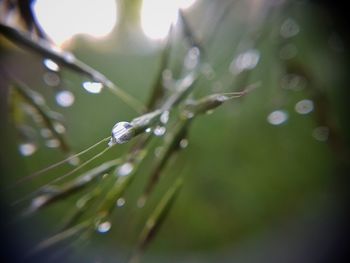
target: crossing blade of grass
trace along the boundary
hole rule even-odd
[[[19,199],[11,204],[13,206],[15,206],[30,198],[34,197],[38,194],[39,194],[44,190],[48,188],[53,184],[62,180],[73,174],[97,158],[101,156],[111,148],[106,148],[101,152],[91,158],[74,169],[67,173],[43,185],[36,190],[35,190]]]
[[[159,70],[156,76],[155,83],[153,84],[153,88],[148,102],[147,107],[148,110],[152,110],[156,105],[158,101],[162,98],[164,94],[163,77],[163,73],[167,66],[169,61],[171,47],[171,43],[173,28],[171,27],[169,31],[168,37],[166,41],[165,45],[162,51],[160,65]]]
[[[41,191],[45,192],[45,189],[54,189],[53,191],[49,191],[34,198],[28,212],[29,213],[35,212],[51,203],[61,200],[82,189],[90,184],[95,181],[98,177],[104,175],[102,174],[108,173],[121,162],[117,158],[117,160],[113,160],[105,163],[89,171],[74,179],[70,182],[68,182],[62,186],[58,187],[51,185],[46,186],[45,188],[41,188]]]
[[[110,136],[107,137],[103,139],[91,146],[86,149],[63,160],[53,164],[38,171],[31,174],[20,179],[14,184],[9,187],[9,189],[11,189],[16,186],[18,186],[29,180],[31,180],[49,171],[78,157],[86,153],[99,145],[104,142],[108,141],[110,138]]]
[[[178,178],[175,182],[165,194],[155,208],[148,218],[142,230],[137,242],[137,246],[129,262],[130,263],[135,263],[139,262],[140,258],[147,247],[153,240],[169,212],[173,204],[177,197],[183,183],[182,178]]]
[[[108,218],[112,212],[115,206],[116,201],[122,196],[129,185],[132,182],[141,162],[143,161],[147,154],[146,150],[140,150],[135,152],[122,164],[114,171],[116,178],[115,184],[111,187],[107,193],[98,210],[96,219],[97,223],[101,222]]]
[[[53,113],[46,104],[44,99],[37,93],[31,89],[24,83],[18,80],[12,79],[15,83],[14,87],[25,100],[31,106],[36,110],[37,114],[41,116],[43,120],[43,124],[52,132],[54,138],[56,138],[60,143],[61,150],[67,153],[70,149],[63,135],[58,132],[55,128],[55,123],[57,120],[53,117]]]
[[[164,145],[159,155],[159,158],[155,160],[155,164],[153,168],[149,179],[144,190],[143,195],[139,198],[138,203],[141,206],[143,206],[147,200],[150,194],[159,180],[162,172],[165,166],[170,159],[173,154],[179,149],[179,144],[182,139],[186,136],[191,120],[186,118],[179,121],[175,127],[173,132],[168,135],[169,136]]]
[[[57,234],[46,239],[41,242],[32,250],[28,253],[27,258],[33,257],[35,255],[46,249],[50,248],[63,242],[70,238],[72,238],[77,235],[82,233],[87,230],[92,224],[90,223],[92,222],[87,220],[64,231],[60,232]]]

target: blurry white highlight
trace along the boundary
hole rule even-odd
[[[83,83],[83,86],[85,90],[91,93],[97,94],[100,93],[103,87],[103,84],[98,82],[93,82],[87,81]]]
[[[152,39],[156,40],[160,40],[165,38],[168,34],[171,25],[177,21],[178,13],[179,9],[185,9],[189,7],[195,3],[195,0],[170,0],[166,1],[162,0],[143,0],[141,11],[141,26],[143,31],[146,36]]]
[[[75,98],[72,92],[65,90],[61,91],[56,94],[56,100],[57,104],[63,107],[69,107],[74,103],[75,99]]]
[[[280,110],[277,110],[272,112],[268,115],[267,120],[268,122],[273,125],[280,125],[287,121],[288,117],[288,113],[284,111]]]
[[[59,1],[55,0],[36,0],[34,3],[34,12],[39,23],[48,36],[52,39],[55,44],[59,46],[70,39],[77,34],[87,34],[95,38],[103,37],[110,33],[116,24],[117,22],[117,6],[115,0],[63,0]]]

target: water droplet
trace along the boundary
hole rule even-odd
[[[149,127],[145,129],[146,134],[147,133],[149,133],[153,130]]]
[[[64,134],[66,132],[66,128],[61,123],[57,122],[56,121],[53,125],[56,132],[60,134]]]
[[[68,161],[69,164],[73,166],[75,166],[79,165],[80,161],[79,157],[75,156],[71,156],[69,160]]]
[[[37,147],[34,143],[26,142],[27,143],[23,143],[19,145],[19,150],[20,154],[22,154],[24,156],[29,156],[35,153],[37,149]]]
[[[93,82],[87,81],[82,84],[84,89],[89,92],[95,94],[97,94],[101,92],[103,87],[103,84],[99,82]]]
[[[44,82],[49,86],[54,87],[56,87],[60,85],[61,80],[58,74],[54,72],[46,72],[45,74],[44,72],[43,78]]]
[[[293,74],[287,74],[282,78],[281,83],[282,88],[289,90],[298,91],[299,91],[305,88],[306,86],[306,79],[303,77],[299,75]]]
[[[52,133],[50,129],[46,128],[42,128],[40,131],[41,136],[44,138],[48,138],[52,137]]]
[[[313,130],[312,135],[316,140],[323,142],[327,141],[329,136],[330,131],[328,127],[324,126],[319,126]]]
[[[167,123],[169,120],[169,111],[165,111],[161,114],[160,119],[161,123],[166,124],[167,124]]]
[[[133,170],[134,168],[132,164],[133,163],[127,162],[123,164],[124,165],[119,166],[117,170],[117,174],[120,176],[126,176],[130,174]]]
[[[281,110],[277,110],[272,112],[268,115],[267,120],[268,122],[273,125],[280,125],[287,121],[288,119],[288,113],[285,111]]]
[[[238,74],[245,70],[250,70],[256,67],[259,61],[260,57],[260,53],[259,51],[254,49],[250,49],[250,50],[240,54],[231,62],[230,67],[229,69],[232,74]]]
[[[165,134],[166,130],[166,128],[162,126],[157,126],[154,130],[154,135],[159,136],[163,136]]]
[[[188,70],[192,70],[193,69],[198,65],[200,56],[200,51],[198,47],[194,47],[190,48],[185,57],[184,64],[184,65]]]
[[[57,104],[63,107],[69,107],[74,103],[75,99],[74,94],[72,92],[65,90],[61,91],[56,94],[56,100]]]
[[[41,195],[39,196],[34,198],[31,203],[31,208],[36,209],[40,207],[47,201],[49,197],[46,195]]]
[[[50,148],[56,148],[60,146],[60,144],[59,140],[55,139],[49,139],[51,140],[47,140],[45,143],[46,146]]]
[[[111,224],[109,221],[104,221],[106,222],[103,222],[97,225],[97,231],[100,233],[106,233],[110,230],[112,225]]]
[[[181,79],[177,81],[177,85],[179,90],[183,90],[191,86],[193,83],[195,79],[195,77],[193,73],[191,73],[189,74],[182,79]]]
[[[124,206],[126,202],[124,198],[119,198],[116,203],[118,207],[123,207]]]
[[[286,60],[291,59],[296,56],[298,51],[295,45],[291,43],[290,43],[288,44],[287,44],[281,48],[279,54],[280,58]]]
[[[289,38],[295,36],[299,33],[300,29],[299,26],[295,20],[291,18],[289,18],[285,20],[281,26],[280,31],[280,35],[285,38]]]
[[[304,115],[309,113],[313,111],[314,107],[314,104],[312,100],[310,100],[304,99],[306,100],[302,100],[297,103],[296,103],[295,107],[295,111],[300,114],[302,114]]]
[[[59,65],[57,63],[50,59],[44,59],[43,62],[44,66],[48,69],[52,71],[58,72],[60,69]]]
[[[185,113],[185,117],[189,119],[193,118],[194,117],[194,113],[190,111],[186,111]]]
[[[133,125],[132,125],[128,122],[119,122],[115,124],[112,129],[112,137],[109,143],[108,144],[109,146],[113,146],[115,144],[122,144],[128,142],[134,135]]]
[[[180,148],[182,148],[183,149],[187,147],[189,143],[188,144],[188,140],[184,138],[184,139],[181,140],[179,144]]]
[[[64,57],[66,61],[71,62],[75,62],[76,59],[75,58],[74,54],[70,52],[61,52],[63,57]]]

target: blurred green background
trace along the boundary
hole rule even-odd
[[[305,1],[214,1],[201,0],[185,13],[189,23],[205,49],[204,59],[215,71],[214,79],[201,78],[193,94],[194,98],[220,91],[242,90],[245,86],[258,83],[258,88],[244,97],[230,101],[210,114],[198,117],[189,130],[188,146],[173,157],[166,167],[162,179],[145,208],[138,208],[136,202],[145,184],[154,157],[149,155],[124,197],[127,203],[114,211],[111,230],[106,234],[95,233],[88,244],[74,247],[71,254],[64,254],[64,262],[124,262],[129,255],[145,220],[159,199],[179,175],[184,177],[184,185],[169,215],[146,252],[142,262],[325,262],[334,247],[340,246],[338,233],[342,233],[348,181],[347,175],[349,164],[348,145],[349,135],[346,99],[346,50],[329,10]],[[88,94],[80,85],[86,79],[64,68],[61,78],[64,87],[74,94],[76,102],[69,108],[59,107],[55,102],[55,90],[42,82],[43,70],[41,58],[31,53],[4,45],[1,54],[1,64],[45,97],[51,108],[64,115],[68,142],[76,153],[109,135],[112,127],[118,121],[127,121],[139,115],[106,89],[99,94]],[[107,39],[97,41],[85,36],[77,36],[68,48],[78,58],[101,72],[129,93],[143,102],[147,101],[159,68],[162,46],[146,38],[138,26],[140,1],[123,1],[119,25]],[[17,134],[10,122],[4,126],[2,158],[5,164],[1,185],[11,185],[19,178],[66,157],[58,150],[45,147],[45,140],[36,134],[37,151],[31,156],[21,157],[17,151]],[[24,249],[53,234],[61,222],[74,209],[74,202],[80,197],[79,193],[66,200],[53,205],[33,216],[21,219],[19,215],[13,224],[15,238]],[[236,76],[229,72],[230,63],[241,53],[250,48],[258,49],[260,56],[257,66]],[[3,195],[6,203],[17,199],[56,176],[72,169],[67,165],[38,180],[34,180]],[[179,32],[172,48],[170,68],[175,79],[179,77],[179,68],[189,44]],[[120,145],[92,163],[87,169],[127,152],[128,145]],[[296,104],[305,99],[313,101],[313,109],[307,115],[296,112]],[[286,119],[279,125],[269,124],[268,115],[277,110],[286,113]],[[287,21],[293,21],[292,32],[297,26],[298,32],[290,37],[284,37],[280,27]],[[213,25],[228,7],[230,10],[216,30]],[[151,149],[155,149],[163,138],[155,138]],[[89,156],[104,148],[102,145]],[[62,27],[66,26],[62,16]]]

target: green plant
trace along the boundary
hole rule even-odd
[[[29,20],[20,12],[27,28],[27,32],[2,24],[0,30],[3,37],[18,46],[38,55],[42,59],[49,59],[55,63],[63,70],[71,70],[83,79],[87,77],[89,83],[101,85],[134,110],[133,117],[118,120],[111,131],[111,136],[106,137],[80,153],[74,154],[64,134],[61,132],[64,122],[61,116],[52,111],[39,92],[4,67],[3,70],[7,79],[6,93],[10,94],[9,101],[14,122],[25,142],[30,142],[30,132],[23,128],[28,116],[38,127],[47,129],[68,158],[29,175],[18,179],[15,183],[4,187],[11,190],[21,185],[29,185],[30,190],[12,203],[17,207],[26,204],[23,209],[19,209],[21,220],[44,213],[44,209],[54,209],[56,204],[68,200],[76,202],[74,208],[68,201],[64,206],[70,207],[67,217],[60,223],[55,232],[36,245],[29,253],[29,260],[46,253],[66,246],[79,247],[96,231],[102,233],[109,231],[112,224],[120,227],[117,222],[112,222],[115,210],[125,202],[124,197],[138,178],[141,182],[136,192],[136,203],[139,208],[145,208],[146,219],[142,220],[140,231],[135,235],[139,238],[132,242],[137,245],[131,261],[136,263],[144,250],[153,239],[175,199],[184,179],[180,172],[173,178],[168,178],[168,185],[157,194],[156,187],[166,173],[166,168],[176,165],[171,161],[187,146],[193,122],[199,117],[210,119],[212,116],[201,116],[210,113],[221,105],[232,105],[236,103],[234,99],[255,93],[254,89],[263,86],[259,78],[254,78],[254,69],[263,55],[257,49],[265,45],[272,45],[268,31],[287,6],[277,5],[265,9],[261,7],[256,15],[243,26],[236,27],[244,32],[232,37],[236,46],[233,58],[221,59],[215,65],[215,60],[221,55],[219,51],[211,46],[224,23],[230,19],[229,12],[235,8],[244,8],[244,4],[228,1],[214,19],[215,23],[206,33],[207,41],[197,38],[198,31],[192,28],[185,13],[180,11],[180,24],[172,29],[160,52],[160,66],[154,77],[154,83],[146,102],[141,103],[98,71],[83,63],[70,54],[55,50],[41,32],[34,19]],[[316,85],[312,75],[304,65],[297,60],[284,59],[281,63],[273,59],[270,65],[272,75],[280,75],[279,71],[284,71],[289,75],[296,74],[309,82],[311,93],[315,94],[316,103],[323,104],[317,99],[327,97]],[[29,183],[45,176],[50,172],[69,162],[73,162],[101,146],[105,147],[67,172],[58,172],[48,181],[43,179],[36,185],[30,186]],[[336,133],[336,129],[327,121],[321,124]],[[286,30],[292,35],[295,26],[291,22]],[[287,86],[292,89],[296,78],[287,80]],[[221,83],[217,91],[212,90],[212,85]],[[169,70],[175,74],[174,79],[168,76]],[[104,134],[108,134],[109,128],[102,127]],[[120,147],[125,147],[121,153],[116,152]],[[154,201],[147,205],[153,194]],[[28,5],[25,13],[31,12]],[[215,49],[215,58],[210,54]],[[26,105],[23,111],[19,105]],[[223,56],[228,56],[224,49]],[[264,99],[268,99],[268,93]],[[154,150],[156,155],[152,157]]]

